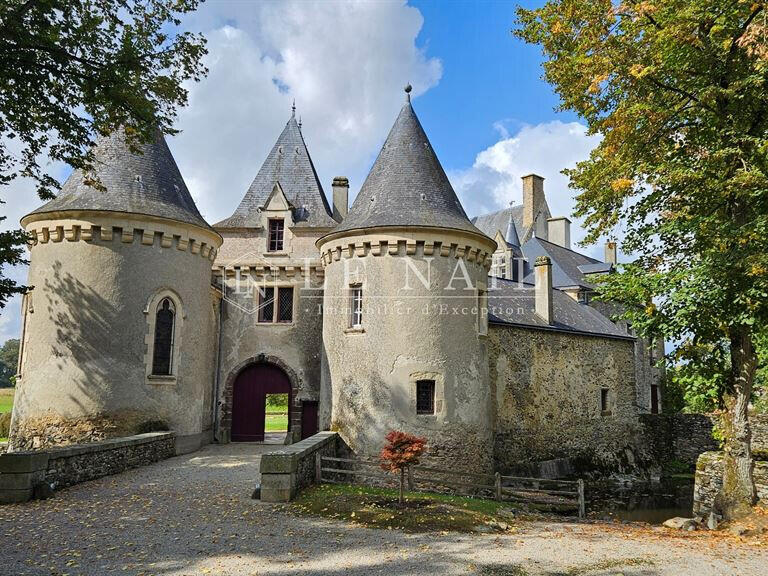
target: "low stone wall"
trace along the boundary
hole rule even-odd
[[[643,414],[639,417],[643,426],[644,436],[643,441],[650,449],[653,460],[660,463],[676,460],[689,465],[693,470],[699,456],[705,452],[719,449],[717,441],[713,437],[713,428],[717,420],[716,416],[709,414]]]
[[[40,451],[14,452],[0,455],[0,503],[21,502],[31,499],[36,486],[43,483],[58,489],[82,482],[118,473],[128,469],[145,465],[171,457],[175,454],[175,434],[171,432],[155,432],[128,437],[116,438],[90,444],[74,445]]]
[[[722,487],[723,481],[723,453],[719,451],[711,451],[700,455],[697,462],[694,495],[693,511],[695,515],[706,517],[714,507],[716,498]],[[768,504],[768,461],[756,461],[753,473],[758,497],[764,503]]]
[[[314,435],[289,446],[262,455],[260,464],[261,478],[261,500],[267,502],[283,502],[290,501],[301,489],[314,483],[316,478],[316,455],[348,457],[348,448],[337,432],[326,431]]]

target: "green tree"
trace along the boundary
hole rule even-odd
[[[41,158],[65,162],[75,168],[90,169],[93,159],[91,149],[97,136],[123,129],[134,147],[151,139],[157,126],[166,133],[174,133],[172,126],[178,108],[186,104],[187,91],[182,84],[189,79],[198,80],[206,71],[200,61],[206,50],[202,35],[179,31],[179,16],[197,8],[197,0],[5,0],[0,5],[0,186],[6,186],[19,177],[31,178],[37,182],[37,193],[42,200],[53,198],[60,184],[45,171]],[[18,232],[0,234],[0,266],[19,264],[24,235]],[[0,308],[8,297],[24,289],[0,274]]]
[[[562,108],[576,111],[587,123],[589,132],[603,137],[588,159],[567,172],[578,192],[576,215],[585,217],[588,243],[605,236],[614,237],[617,224],[626,223],[625,252],[637,256],[606,284],[605,295],[628,305],[626,315],[640,333],[682,342],[675,353],[682,359],[696,360],[695,350],[724,347],[731,364],[724,380],[725,424],[725,462],[722,510],[730,517],[746,512],[755,501],[748,408],[757,367],[753,327],[766,325],[768,310],[768,100],[765,96],[768,77],[768,35],[764,1],[664,0],[614,2],[610,0],[552,0],[539,10],[519,10],[516,35],[543,48],[545,76],[562,99]]]
[[[19,350],[19,339],[8,339],[0,349],[0,388],[5,387],[11,387],[15,385],[15,377],[17,370]]]

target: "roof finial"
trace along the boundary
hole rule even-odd
[[[410,83],[409,83],[405,86],[404,90],[406,94],[406,102],[410,103],[410,94],[412,90],[412,87]]]
[[[293,99],[292,108],[292,118],[295,118],[296,105],[295,104],[295,98]]]

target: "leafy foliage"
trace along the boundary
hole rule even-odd
[[[123,129],[133,149],[152,138],[157,127],[167,133],[174,133],[172,125],[178,108],[188,102],[184,81],[199,79],[206,71],[200,60],[206,52],[202,35],[179,31],[180,16],[197,8],[198,0],[6,0],[0,4],[0,187],[21,176],[35,179],[40,199],[51,199],[60,184],[45,171],[42,157],[88,171],[94,161],[91,150],[97,136]],[[18,263],[18,248],[24,241],[20,231],[0,236],[0,265]],[[0,277],[0,308],[9,295],[21,291],[10,279]]]
[[[380,455],[382,469],[394,472],[399,472],[411,465],[417,465],[426,448],[426,439],[400,431],[392,430],[386,436],[387,443],[382,449]]]
[[[418,464],[426,448],[426,439],[397,430],[391,430],[385,437],[387,442],[380,452],[381,467],[385,470],[400,474],[399,483],[399,501],[402,506],[404,502],[404,494],[405,472],[409,466]]]
[[[8,339],[0,349],[0,388],[15,386],[15,377],[17,369],[20,341],[17,339]]]
[[[624,249],[636,258],[608,280],[603,289],[604,297],[626,304],[625,316],[640,334],[680,342],[674,353],[676,359],[707,372],[718,359],[730,358],[730,373],[722,362],[718,368],[731,423],[726,427],[726,492],[732,495],[730,507],[755,501],[751,473],[747,410],[758,360],[755,348],[755,328],[768,324],[768,98],[768,28],[765,1],[667,0],[614,2],[610,0],[550,0],[543,8],[519,11],[518,36],[543,48],[545,76],[561,97],[563,109],[573,110],[586,120],[589,133],[603,136],[589,159],[566,171],[578,192],[576,215],[585,217],[588,243],[604,236],[615,237],[618,225],[627,224]]]

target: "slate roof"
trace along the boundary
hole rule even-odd
[[[292,115],[258,172],[240,204],[231,216],[215,224],[215,228],[250,228],[261,227],[261,218],[258,209],[263,207],[273,190],[277,182],[294,208],[294,221],[296,227],[335,227],[338,223],[332,217],[332,213],[295,117]]]
[[[400,112],[375,162],[347,216],[334,232],[381,226],[426,226],[461,230],[477,234],[481,233],[469,220],[436,155],[409,101],[407,101]]]
[[[53,212],[86,210],[122,212],[155,216],[192,224],[208,229],[210,225],[201,217],[162,134],[158,129],[154,140],[140,147],[143,154],[133,154],[129,148],[123,131],[119,130],[109,136],[98,138],[94,149],[95,157],[93,175],[97,176],[106,190],[100,190],[87,183],[82,170],[75,170],[65,182],[57,197],[34,211],[29,215]]]
[[[474,217],[471,222],[487,236],[493,238],[498,230],[504,234],[508,227],[511,215],[517,231],[521,231],[526,232],[523,229],[523,205],[517,205],[494,212]]]
[[[550,325],[543,321],[535,312],[535,288],[533,284],[516,282],[497,278],[488,278],[489,289],[488,293],[489,319],[490,323],[520,326],[626,339],[634,339],[590,305],[579,303],[563,292],[556,289],[552,290],[554,323]]]
[[[526,269],[525,282],[534,282],[534,273],[532,263],[540,256],[549,256],[552,262],[553,286],[557,288],[576,286],[593,289],[595,284],[589,281],[588,273],[607,273],[610,269],[610,265],[561,246],[532,236],[522,247],[523,253],[530,267]]]

